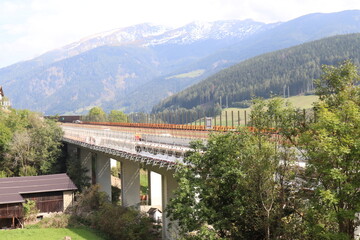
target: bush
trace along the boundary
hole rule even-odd
[[[73,214],[72,218],[77,218],[77,221],[96,229],[102,232],[111,239],[147,240],[158,239],[159,237],[159,231],[155,230],[155,226],[150,218],[136,210],[131,208],[127,208],[110,203],[108,196],[104,193],[99,191],[99,185],[94,185],[86,189],[83,193],[77,196],[77,201],[72,210]]]
[[[112,199],[112,203],[115,204],[121,203],[120,202],[121,189],[117,187],[113,186],[111,186]]]
[[[251,106],[252,102],[251,100],[244,100],[242,101],[238,102],[234,102],[230,105],[233,107],[238,108],[249,108]]]
[[[91,187],[84,189],[84,191],[80,194],[76,195],[76,202],[72,208],[72,213],[77,216],[82,217],[90,214],[95,211],[98,211],[105,203],[109,202],[109,198],[106,193],[99,191],[100,186],[98,185],[92,185]]]
[[[51,216],[43,218],[37,225],[41,228],[65,228],[69,226],[69,221],[71,217],[70,215],[66,214],[55,214]]]
[[[111,170],[111,175],[118,178],[120,173],[120,171],[119,167],[112,167]]]
[[[32,200],[27,200],[26,203],[23,204],[24,214],[24,221],[27,222],[32,222],[36,220],[37,219],[37,215],[39,212],[39,211],[36,206],[36,202]]]
[[[134,209],[130,208],[125,208],[121,206],[117,206],[112,204],[105,204],[96,214],[95,221],[93,224],[94,227],[99,230],[108,235],[109,239],[124,239],[143,240],[147,240],[158,239],[160,233],[156,231],[151,219],[145,215]]]

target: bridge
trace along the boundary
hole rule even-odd
[[[209,133],[208,131],[191,130],[186,130],[179,128],[155,128],[147,126],[113,126],[86,124],[71,124],[67,123],[61,125],[64,132],[63,140],[67,146],[68,156],[77,157],[89,171],[87,173],[93,184],[99,184],[101,190],[105,192],[111,197],[111,161],[116,161],[120,162],[121,168],[120,180],[121,184],[121,204],[126,207],[132,206],[144,210],[144,206],[141,206],[140,193],[140,169],[146,169],[148,176],[149,191],[147,208],[154,207],[164,211],[177,186],[176,182],[173,175],[176,170],[177,164],[182,162],[187,151],[190,150],[190,142],[197,139],[206,140]],[[169,222],[164,212],[162,215],[163,231],[163,239],[171,239],[172,231],[166,227]]]

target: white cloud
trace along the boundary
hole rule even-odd
[[[250,18],[258,21],[269,22],[284,21],[313,12],[334,12],[349,9],[360,9],[360,1],[354,0],[331,1],[326,0],[230,0],[113,0],[1,0],[0,4],[0,53],[0,67],[41,54],[46,51],[71,43],[89,35],[117,28],[145,22],[179,26],[195,20],[206,21],[229,19],[246,19]]]

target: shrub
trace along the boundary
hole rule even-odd
[[[120,172],[120,168],[118,167],[112,167],[111,170],[111,175],[115,177],[119,177]]]
[[[104,193],[99,191],[99,185],[94,185],[86,189],[83,193],[77,196],[77,201],[72,210],[73,214],[72,218],[77,218],[77,221],[90,226],[102,232],[111,239],[147,240],[158,239],[160,233],[155,228],[155,226],[150,218],[136,210],[131,208],[127,208],[110,203],[108,196]]]
[[[126,208],[121,206],[117,206],[112,204],[106,204],[96,213],[96,217],[92,219],[94,219],[93,226],[97,229],[107,234],[110,239],[124,239],[143,240],[147,240],[158,239],[159,233],[155,229],[151,219],[145,215],[134,209],[130,208]]]
[[[95,211],[99,210],[101,206],[110,201],[106,193],[99,191],[100,186],[98,185],[92,185],[91,187],[84,189],[84,191],[76,196],[76,202],[74,205],[72,209],[72,213],[77,216],[84,217],[82,216],[88,215]]]
[[[37,215],[39,212],[39,211],[36,206],[36,202],[32,200],[27,200],[24,204],[23,202],[24,216],[24,221],[27,222],[32,222],[36,220],[37,219]]]
[[[67,214],[55,214],[51,216],[43,218],[38,224],[39,227],[42,228],[65,228],[69,226],[69,221],[71,216]]]
[[[120,201],[121,189],[117,187],[113,186],[111,186],[112,200],[111,200],[113,204],[118,204]]]

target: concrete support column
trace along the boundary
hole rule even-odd
[[[111,200],[111,179],[110,162],[110,158],[103,154],[99,154],[98,152],[96,160],[96,183],[100,185],[100,190],[104,192],[109,196],[109,200]]]
[[[77,155],[77,147],[73,145],[69,144],[66,144],[67,152],[68,158],[73,159],[71,158],[75,158]]]
[[[170,171],[166,171],[162,176],[162,185],[163,191],[162,199],[163,213],[162,217],[163,225],[163,239],[177,239],[177,234],[175,225],[177,224],[173,222],[172,221],[173,226],[172,228],[168,228],[168,224],[170,223],[170,219],[166,217],[166,209],[167,205],[170,201],[170,199],[174,196],[174,192],[178,186],[178,184],[176,180],[175,180],[173,176],[174,173],[171,169]]]
[[[149,170],[148,172],[149,182],[148,180],[149,186],[149,191],[150,205],[159,209],[162,211],[163,210],[162,205],[162,175],[155,172]]]
[[[140,173],[139,164],[135,162],[124,159],[124,160],[121,161],[121,193],[122,205],[125,207],[133,206],[135,207],[139,207],[140,203]]]
[[[79,156],[80,156],[82,166],[86,168],[88,171],[86,173],[86,177],[87,175],[90,179],[90,183],[91,183],[92,171],[92,153],[91,151],[84,148],[79,148],[80,152]]]

